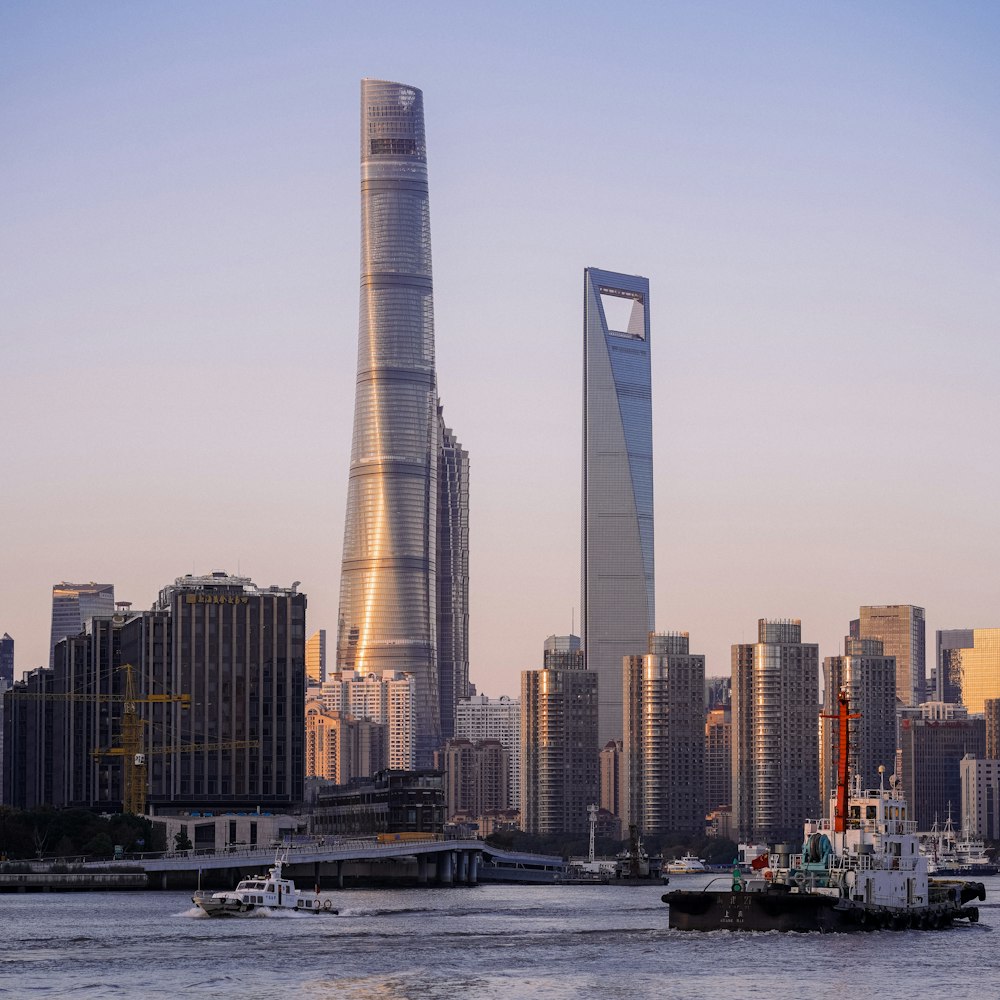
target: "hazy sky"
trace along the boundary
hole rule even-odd
[[[729,673],[729,644],[754,639],[757,617],[801,617],[804,637],[833,655],[860,603],[922,603],[933,628],[1000,625],[998,406],[1000,382],[1000,5],[992,2],[440,3],[6,2],[0,8],[0,502],[0,629],[15,636],[17,672],[47,662],[51,584],[60,580],[114,582],[117,596],[148,608],[161,587],[183,573],[238,568],[261,584],[303,582],[311,628],[335,629],[354,392],[359,282],[359,78],[392,78],[424,89],[428,133],[439,385],[447,419],[471,454],[471,679],[489,695],[517,692],[519,670],[540,665],[542,639],[578,620],[583,267],[591,265],[651,279],[658,629],[687,629],[710,674]]]

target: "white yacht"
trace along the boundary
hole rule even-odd
[[[287,862],[287,854],[276,858],[267,875],[252,875],[241,880],[235,890],[216,892],[198,890],[192,898],[193,903],[209,916],[241,915],[260,910],[267,911],[294,911],[312,913],[337,913],[330,898],[323,899],[318,892],[313,894],[300,892],[292,880],[283,876],[283,867]]]
[[[681,858],[673,860],[667,863],[665,869],[667,873],[672,875],[695,874],[699,874],[704,873],[708,870],[705,865],[700,859],[693,855],[687,854]]]

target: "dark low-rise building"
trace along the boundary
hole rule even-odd
[[[386,769],[369,778],[354,779],[344,785],[317,788],[311,819],[311,833],[319,835],[364,836],[382,833],[413,833],[442,834],[445,826],[446,812],[443,774],[435,770],[399,771]]]

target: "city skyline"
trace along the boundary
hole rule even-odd
[[[538,642],[579,618],[579,368],[579,270],[594,261],[647,275],[656,287],[658,341],[653,361],[658,629],[697,634],[709,676],[728,674],[730,645],[752,639],[757,618],[797,616],[823,656],[836,654],[859,605],[911,603],[927,609],[927,630],[996,627],[998,541],[991,504],[1000,473],[988,459],[996,425],[998,219],[995,53],[1000,13],[984,4],[939,11],[891,5],[868,11],[777,5],[643,11],[643,33],[607,38],[601,66],[579,56],[602,23],[600,7],[580,3],[564,16],[517,5],[468,12],[460,26],[446,12],[396,8],[376,40],[362,12],[296,8],[280,14],[220,3],[209,20],[187,9],[125,16],[120,8],[9,7],[0,12],[4,125],[11,151],[3,165],[6,287],[0,294],[6,376],[0,629],[16,639],[17,674],[46,662],[52,585],[63,579],[112,581],[117,597],[150,608],[162,580],[219,568],[301,585],[310,596],[308,628],[335,635],[357,325],[356,86],[365,75],[410,80],[432,99],[438,383],[473,457],[470,678],[484,694],[517,694],[519,670],[536,666]],[[969,489],[941,486],[939,470],[974,469]],[[598,120],[604,127],[569,164],[566,149]]]

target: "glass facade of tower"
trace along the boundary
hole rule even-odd
[[[649,300],[648,279],[589,268],[585,272],[584,309],[584,342],[582,550],[582,635],[587,668],[599,674],[599,746],[623,737],[622,663],[625,656],[643,654],[654,625],[653,493]]]
[[[916,706],[925,700],[926,676],[925,651],[925,613],[923,608],[910,605],[893,605],[889,606],[861,606],[856,638],[874,638],[882,641],[885,655],[895,657],[897,673],[896,695],[905,705]],[[854,625],[852,621],[852,637],[854,633]]]
[[[938,661],[938,691],[944,693],[942,700],[963,703],[971,713],[984,713],[986,700],[1000,698],[1000,628],[976,628],[957,630],[938,630],[937,635]]]
[[[111,615],[114,611],[114,588],[112,584],[100,584],[96,583],[78,584],[63,582],[52,586],[52,618],[50,648],[50,667],[54,666],[54,652],[56,643],[64,638],[78,635],[82,630],[87,620],[98,615]]]
[[[411,672],[416,680],[416,750],[418,766],[428,766],[441,738],[437,603],[438,479],[441,444],[435,367],[430,226],[422,92],[411,86],[379,80],[363,80],[361,94],[361,179],[362,233],[360,321],[356,399],[342,569],[337,648],[337,669],[355,669],[363,673],[393,670]]]

